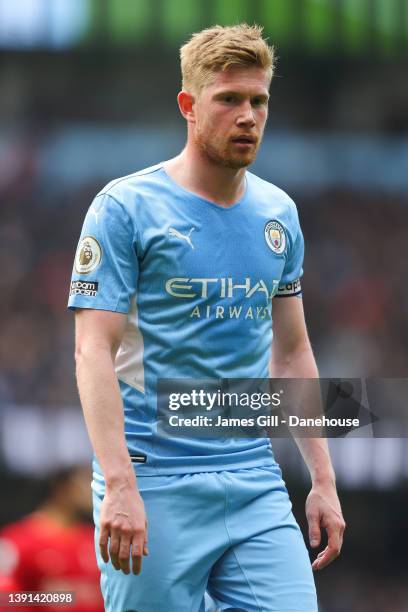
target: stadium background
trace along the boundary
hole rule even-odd
[[[408,0],[18,0],[0,0],[0,448],[1,526],[33,509],[41,498],[42,480],[55,467],[90,457],[74,381],[73,346],[73,317],[65,309],[72,262],[83,216],[94,194],[108,181],[176,154],[184,142],[184,125],[175,103],[179,85],[178,48],[191,32],[214,23],[229,24],[244,21],[260,23],[277,48],[279,61],[271,92],[270,117],[255,172],[286,190],[297,202],[306,240],[304,301],[311,338],[322,376],[381,377],[407,377],[408,295],[406,282],[408,201]],[[317,577],[322,612],[408,612],[407,562],[408,524],[406,516],[408,445],[402,438],[332,440],[331,444],[348,531],[341,559]],[[303,503],[309,482],[293,442],[280,440],[276,446],[299,520],[304,527]]]

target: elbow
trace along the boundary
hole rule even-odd
[[[292,350],[288,352],[287,358],[291,361],[308,354],[313,354],[311,344],[308,338],[303,341],[292,348]]]
[[[312,348],[309,341],[292,349],[282,350],[272,350],[270,365],[270,375],[273,377],[311,377],[313,371],[313,378],[316,374],[316,368]],[[308,373],[304,375],[307,370]]]
[[[95,362],[99,362],[107,358],[114,362],[115,353],[109,345],[93,343],[77,342],[74,355],[75,363],[77,372],[83,366],[91,366],[95,365]]]
[[[284,366],[288,366],[294,361],[306,354],[312,353],[312,348],[309,339],[292,346],[278,347],[274,347],[272,344],[272,361],[275,361]]]
[[[82,344],[77,344],[75,348],[74,358],[75,360],[76,372],[80,368],[86,358],[87,351],[86,350]]]
[[[95,360],[99,359],[100,352],[97,348],[88,343],[81,343],[76,344],[74,356],[75,359],[76,371],[83,366],[91,365],[95,363]]]

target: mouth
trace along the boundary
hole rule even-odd
[[[257,141],[255,137],[248,135],[240,135],[242,136],[237,136],[233,138],[232,137],[232,142],[242,146],[250,146],[256,144]]]

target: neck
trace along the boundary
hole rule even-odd
[[[178,183],[184,188],[208,200],[225,207],[230,206],[240,200],[245,191],[245,168],[234,169],[223,166],[212,161],[201,151],[188,142],[185,149],[176,157],[165,163],[165,171]]]
[[[75,524],[77,521],[76,517],[75,512],[68,507],[63,507],[59,504],[52,501],[49,501],[41,506],[37,513],[46,515],[56,523],[62,526],[69,526]]]

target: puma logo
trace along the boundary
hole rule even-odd
[[[190,237],[192,232],[196,229],[193,227],[189,230],[188,234],[184,234],[172,227],[170,227],[169,230],[169,234],[170,236],[178,238],[187,242],[194,251],[194,247],[195,248]]]

